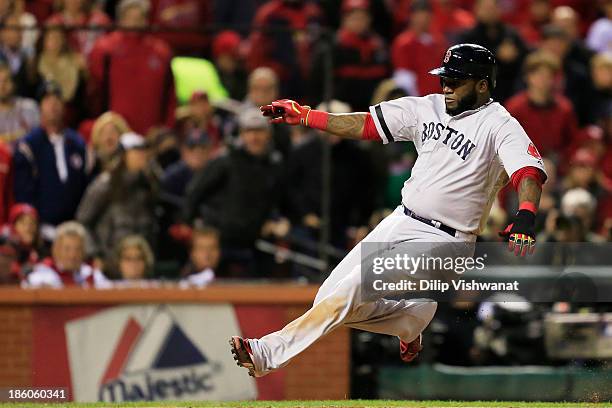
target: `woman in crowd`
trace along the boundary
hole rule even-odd
[[[129,125],[123,117],[115,112],[110,111],[103,114],[94,122],[91,133],[91,143],[89,147],[89,156],[93,167],[92,174],[97,175],[105,170],[109,170],[113,163],[120,155],[120,138],[122,134],[127,133],[131,131]]]
[[[112,276],[124,281],[142,280],[151,276],[153,272],[154,262],[154,256],[150,246],[142,236],[138,235],[129,235],[120,240],[107,263],[109,267],[107,275]]]
[[[157,226],[155,210],[158,192],[159,176],[159,170],[151,164],[149,145],[143,136],[133,133],[125,133],[120,137],[121,152],[116,164],[112,168],[101,173],[90,185],[86,191],[77,211],[76,219],[86,226],[92,236],[97,254],[103,258],[109,255],[116,242],[129,235],[136,234],[142,235],[153,247],[156,240]]]
[[[85,89],[86,67],[85,61],[81,54],[70,48],[67,41],[66,34],[63,28],[59,26],[48,26],[45,30],[42,40],[37,66],[37,73],[42,81],[53,81],[59,84],[62,94],[62,99],[66,103],[67,111],[67,120],[70,125],[76,125],[85,115],[85,104],[82,103]]]

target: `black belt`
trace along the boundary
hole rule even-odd
[[[402,205],[405,215],[438,229],[439,229],[454,237],[456,233],[456,229],[450,227],[437,221],[436,221],[422,217],[416,214],[412,211],[406,207]]]

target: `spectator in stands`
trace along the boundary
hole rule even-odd
[[[538,45],[541,39],[541,28],[550,21],[552,12],[551,4],[550,0],[534,0],[528,5],[529,11],[528,18],[521,22],[518,27],[519,33],[521,36],[529,46],[534,46]]]
[[[150,144],[152,157],[158,166],[160,171],[164,172],[166,168],[180,160],[180,140],[174,130],[166,127],[152,127],[145,137]]]
[[[14,78],[15,88],[15,93],[25,97],[33,95],[34,81],[33,59],[26,54],[22,47],[22,31],[20,27],[19,16],[12,14],[4,19],[1,24],[0,33],[0,60],[8,65]]]
[[[311,49],[314,42],[313,29],[320,24],[321,16],[321,11],[316,3],[308,0],[272,0],[262,5],[257,11],[253,23],[256,28],[249,37],[249,48],[247,60],[247,67],[250,71],[262,66],[272,68],[280,78],[282,86],[288,87],[282,91],[286,95],[299,95],[304,91],[301,87],[302,79],[306,78],[310,62]]]
[[[54,226],[73,218],[77,207],[89,180],[89,176],[86,164],[86,147],[80,135],[73,130],[64,126],[64,106],[59,85],[53,82],[44,82],[39,91],[41,118],[41,127],[35,128],[19,141],[13,158],[15,177],[14,191],[16,201],[33,205],[38,211],[45,238],[49,238],[49,225]]]
[[[603,239],[592,231],[595,219],[595,213],[597,206],[597,200],[591,193],[584,189],[579,187],[568,190],[561,199],[561,214],[565,217],[571,218],[576,217],[580,222],[582,233],[575,242],[601,242]]]
[[[606,111],[612,102],[612,53],[598,53],[592,59],[590,65],[591,70],[590,72],[595,92],[591,101],[592,118],[588,121],[591,123],[598,123],[599,120],[606,115]]]
[[[455,43],[459,34],[463,31],[473,27],[475,23],[475,19],[473,14],[459,6],[457,0],[431,0],[431,4],[433,13],[431,24],[431,32],[444,38],[447,43]],[[411,11],[411,7],[414,3],[413,0],[392,0],[390,8],[394,22],[394,32],[398,33],[404,30],[409,23]]]
[[[13,202],[13,185],[12,162],[12,158],[10,150],[4,143],[0,142],[0,225],[6,222],[8,218],[9,209]]]
[[[266,67],[260,67],[251,72],[248,79],[248,89],[246,98],[244,102],[245,109],[254,108],[258,108],[263,105],[269,104],[278,98],[279,92],[279,79],[275,72],[271,69]],[[287,157],[290,150],[290,132],[288,127],[284,124],[272,124],[272,137],[275,149],[282,153],[284,157]]]
[[[598,161],[596,155],[591,151],[585,148],[580,148],[573,153],[570,162],[570,166],[567,174],[563,181],[564,190],[568,190],[576,188],[584,189],[595,195],[599,194],[599,187],[597,177],[597,167]]]
[[[516,91],[516,73],[520,71],[525,56],[527,52],[527,48],[520,36],[513,28],[501,21],[501,11],[499,5],[499,0],[476,0],[474,11],[478,22],[475,27],[463,33],[460,37],[460,42],[479,44],[489,49],[496,55],[498,66],[497,85],[493,93],[496,100],[502,103]]]
[[[135,234],[142,235],[155,248],[157,226],[155,213],[158,187],[158,171],[150,162],[150,152],[148,142],[143,136],[133,133],[126,133],[121,136],[120,142],[123,152],[117,164],[112,169],[99,174],[88,188],[78,209],[76,219],[86,226],[92,237],[96,248],[97,255],[107,256],[118,241],[128,235]]]
[[[4,229],[2,230],[1,239],[11,245],[14,251],[14,259],[12,267],[12,272],[18,276],[22,280],[32,269],[35,263],[38,262],[41,249],[39,236],[38,219],[38,214],[35,208],[27,204],[16,204],[11,207],[8,221]]]
[[[141,235],[128,235],[119,241],[112,252],[112,255],[106,264],[110,266],[108,275],[124,281],[142,280],[152,276],[155,261],[152,249],[146,240]]]
[[[468,11],[458,7],[455,0],[433,0],[433,16],[431,30],[435,33],[441,34],[446,37],[447,42],[452,43],[456,42],[461,32],[473,27],[476,22],[473,14]]]
[[[369,10],[370,0],[344,0],[342,4],[342,21],[333,43],[334,79],[334,94],[336,99],[345,101],[358,110],[367,110],[373,92],[380,81],[386,78],[388,74],[388,51],[383,39],[371,29],[371,18]],[[325,66],[326,50],[327,44],[322,44],[323,49],[318,49],[312,64],[311,84],[310,88],[316,101],[321,101],[323,97],[325,78]]]
[[[431,16],[432,16],[430,2],[426,0],[418,0],[413,2],[411,8],[410,23],[408,29],[396,37],[392,45],[391,53],[394,72],[393,76],[395,81],[410,95],[419,96],[440,92],[440,86],[439,79],[429,73],[442,58],[447,46],[445,39],[441,36],[431,32],[430,28]]]
[[[205,91],[195,91],[191,96],[188,107],[187,117],[182,122],[180,131],[182,140],[188,139],[191,133],[196,134],[207,133],[211,141],[217,144],[222,141],[221,126],[221,119],[215,115],[215,108],[210,102],[208,95]]]
[[[554,25],[546,25],[542,31],[542,36],[541,49],[555,55],[561,62],[564,86],[563,93],[573,104],[580,126],[587,124],[592,118],[591,100],[593,96],[593,91],[589,75],[588,66],[580,58],[580,56],[574,56],[569,53],[572,46],[572,40],[564,30]]]
[[[554,9],[552,16],[551,23],[555,26],[560,28],[568,35],[572,42],[572,44],[568,53],[568,58],[571,60],[580,62],[584,65],[588,64],[594,52],[586,46],[580,35],[580,31],[579,27],[580,17],[575,10],[568,6],[559,6]]]
[[[93,7],[93,0],[61,0],[56,2],[59,6],[59,11],[48,18],[45,25],[54,26],[61,26],[67,29],[72,29],[68,41],[72,49],[79,52],[83,56],[87,56],[91,51],[97,39],[104,34],[103,28],[108,28],[112,25],[112,21],[103,11]],[[87,29],[73,29],[76,27],[87,27]]]
[[[199,287],[205,286],[211,283],[215,277],[215,271],[219,264],[221,256],[220,241],[219,233],[216,229],[209,227],[200,227],[194,229],[192,235],[189,261],[182,271],[182,283]]]
[[[175,53],[182,55],[198,55],[202,53],[202,50],[208,48],[210,40],[208,34],[203,32],[197,32],[199,30],[212,22],[211,13],[212,6],[210,1],[192,0],[152,0],[151,24],[162,28],[162,32],[156,36],[169,44]],[[177,31],[172,32],[172,30],[184,30],[183,32]],[[170,29],[164,32],[164,28]]]
[[[602,4],[603,12],[604,16],[599,19],[592,24],[587,35],[586,44],[593,50],[597,52],[612,52],[612,3],[608,1],[604,1]]]
[[[190,134],[184,142],[181,151],[181,159],[177,162],[171,165],[165,170],[162,180],[162,189],[167,195],[172,197],[177,203],[182,202],[185,195],[186,189],[194,174],[201,170],[205,166],[209,159],[214,148],[214,144],[208,135],[204,132],[196,133],[195,132]]]
[[[523,70],[527,89],[510,98],[505,104],[507,109],[521,124],[541,154],[547,156],[563,156],[578,137],[577,119],[571,103],[568,99],[556,92],[555,85],[555,79],[560,70],[560,63],[556,56],[543,51],[539,51],[531,54],[526,58]]]
[[[201,219],[204,223],[219,229],[222,244],[225,254],[236,253],[244,254],[248,261],[252,260],[251,251],[265,224],[269,228],[279,227],[287,221],[277,217],[284,190],[283,172],[284,168],[281,155],[272,149],[270,125],[257,108],[244,112],[240,117],[240,146],[229,149],[228,153],[211,161],[195,175],[187,190],[186,201],[186,220]]]
[[[36,51],[36,44],[39,36],[39,32],[36,28],[38,23],[36,17],[26,10],[26,0],[15,0],[13,1],[5,1],[5,3],[12,3],[13,9],[11,13],[18,16],[20,26],[24,28],[22,35],[22,48],[31,59],[34,56]]]
[[[58,27],[47,27],[43,35],[42,48],[37,64],[37,72],[42,81],[55,81],[60,86],[62,93],[62,97],[65,103],[66,109],[66,123],[76,127],[79,121],[85,117],[86,111],[84,100],[84,91],[86,72],[86,64],[84,59],[81,54],[72,50],[69,46],[66,40],[66,35],[63,29]]]
[[[148,0],[122,0],[118,6],[118,26],[129,31],[116,31],[104,36],[97,41],[89,57],[91,103],[95,105],[94,110],[97,114],[109,110],[115,111],[123,116],[135,131],[144,134],[153,126],[160,125],[173,126],[176,103],[173,75],[170,64],[172,56],[171,50],[165,42],[143,32],[147,25],[147,18],[150,6]]]
[[[263,105],[268,104],[277,99],[279,94],[279,78],[271,68],[264,67],[260,67],[251,72],[248,79],[248,88],[245,103],[248,106],[257,108]]]
[[[35,101],[30,99],[19,97],[14,94],[15,86],[10,69],[7,65],[0,63],[0,144],[6,143],[7,144],[14,142],[35,127],[39,125],[40,119],[40,115],[38,107]]]
[[[50,287],[59,288],[67,286],[74,286],[104,288],[111,284],[101,271],[92,267],[84,262],[86,254],[86,242],[87,232],[81,224],[73,221],[69,221],[58,226],[56,236],[53,243],[50,257],[35,265],[34,270],[26,277],[25,287]]]
[[[246,94],[247,74],[241,56],[241,37],[237,32],[229,30],[224,30],[216,35],[213,40],[212,47],[212,52],[213,60],[223,86],[228,92],[230,98],[237,100],[243,100]]]
[[[91,137],[90,152],[89,156],[92,157],[90,165],[92,168],[92,176],[97,175],[106,170],[110,170],[113,160],[119,156],[120,152],[120,138],[122,134],[127,133],[131,131],[128,124],[122,116],[114,112],[109,111],[101,115],[94,123],[92,128]]]
[[[374,209],[374,196],[372,189],[376,187],[372,181],[374,172],[370,157],[357,143],[328,134],[307,132],[294,137],[294,147],[288,163],[288,191],[292,222],[299,228],[303,229],[307,237],[316,238],[321,225],[321,195],[323,180],[320,163],[324,148],[323,144],[329,142],[331,146],[331,225],[331,243],[337,247],[344,249],[348,246],[347,227],[360,227],[368,225],[368,220]],[[353,111],[349,105],[333,99],[329,105],[322,105],[317,108],[334,113],[347,113]]]

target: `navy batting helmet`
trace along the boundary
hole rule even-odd
[[[492,90],[495,87],[496,83],[496,60],[493,54],[487,48],[474,44],[459,44],[451,47],[447,50],[443,62],[443,66],[429,71],[429,73],[438,76],[459,79],[475,78],[478,79],[487,79]]]

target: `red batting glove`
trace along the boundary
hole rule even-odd
[[[269,117],[271,123],[285,123],[291,125],[307,125],[308,117],[311,108],[308,106],[302,106],[298,103],[289,99],[275,100],[269,105],[260,106],[260,109],[265,117]]]

